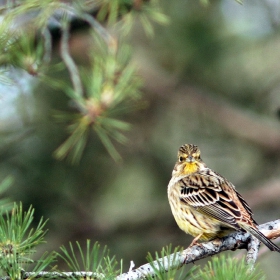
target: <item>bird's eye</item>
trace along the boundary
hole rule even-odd
[[[179,158],[180,163],[181,162],[185,159],[181,156]]]

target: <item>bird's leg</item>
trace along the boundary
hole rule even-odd
[[[198,241],[203,234],[202,232],[201,234],[200,234],[194,238],[189,247],[191,247],[195,245],[198,245],[199,244]]]

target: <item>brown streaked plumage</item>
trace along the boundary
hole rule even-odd
[[[191,245],[195,244],[199,240],[206,241],[223,237],[236,230],[247,231],[266,245],[270,250],[280,252],[280,248],[271,241],[257,229],[257,224],[253,218],[253,214],[248,204],[236,190],[233,184],[219,174],[209,169],[200,157],[200,150],[196,145],[190,144],[186,144],[181,146],[178,152],[178,159],[173,170],[171,179],[168,186],[168,197],[173,215],[179,227],[188,234],[195,237]]]

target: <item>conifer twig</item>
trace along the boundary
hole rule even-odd
[[[22,271],[21,279],[37,279],[41,278],[48,279],[76,279],[87,279],[98,280],[105,279],[105,275],[101,273],[89,272],[85,271],[73,272],[49,272],[43,271],[39,273],[35,272],[26,272]],[[13,280],[8,276],[3,276],[5,277],[0,277],[0,280]]]
[[[86,12],[83,12],[82,10],[74,8],[73,6],[69,5],[69,3],[65,4],[61,3],[61,9],[56,10],[56,16],[61,20],[62,15],[66,12],[68,17],[72,20],[79,19],[80,19],[88,23],[91,28],[97,33],[101,36],[108,46],[109,45],[115,41],[114,37],[110,35],[110,34],[93,16]]]
[[[249,270],[252,271],[254,269],[254,265],[257,259],[260,245],[260,241],[256,238],[253,236],[251,236],[251,240],[248,244],[248,250],[246,256],[246,262],[249,266]]]
[[[83,93],[82,83],[80,77],[80,76],[77,65],[75,63],[69,52],[69,39],[70,35],[69,30],[69,23],[64,22],[66,23],[65,24],[64,28],[61,28],[62,34],[60,52],[62,59],[64,62],[69,72],[70,76],[76,96],[78,97],[82,97]]]
[[[46,63],[50,63],[52,54],[52,39],[51,34],[48,28],[46,28],[42,30],[41,34],[44,41],[44,52],[43,61]]]

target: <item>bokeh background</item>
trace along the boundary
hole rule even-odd
[[[6,195],[15,201],[22,201],[26,209],[31,203],[36,209],[35,224],[43,216],[49,219],[47,241],[42,250],[58,250],[59,246],[78,240],[85,244],[86,238],[109,246],[111,254],[124,261],[124,267],[128,269],[130,259],[138,266],[146,262],[147,252],[152,253],[171,243],[175,246],[187,247],[192,239],[179,230],[172,216],[167,199],[167,187],[180,145],[187,143],[197,144],[202,152],[202,158],[210,167],[223,175],[233,183],[251,206],[259,223],[274,220],[280,217],[280,28],[280,2],[275,0],[245,0],[242,5],[232,0],[215,0],[206,5],[196,0],[160,0],[160,6],[171,22],[167,26],[155,25],[155,37],[147,36],[140,24],[136,23],[128,41],[133,47],[133,58],[143,80],[142,97],[135,105],[135,109],[125,114],[122,119],[132,124],[132,129],[126,133],[128,144],[116,146],[123,159],[117,163],[111,158],[96,135],[92,134],[80,163],[75,165],[54,159],[53,152],[67,136],[64,125],[53,121],[53,110],[67,110],[71,104],[65,94],[54,90],[22,71],[13,73],[17,80],[16,85],[0,85],[0,175],[2,179],[11,174],[15,180]],[[269,280],[279,279],[280,254],[267,252],[258,260]],[[88,34],[81,28],[73,34],[70,47],[75,58],[82,63],[85,59],[83,50]],[[241,252],[230,252],[231,256]]]

